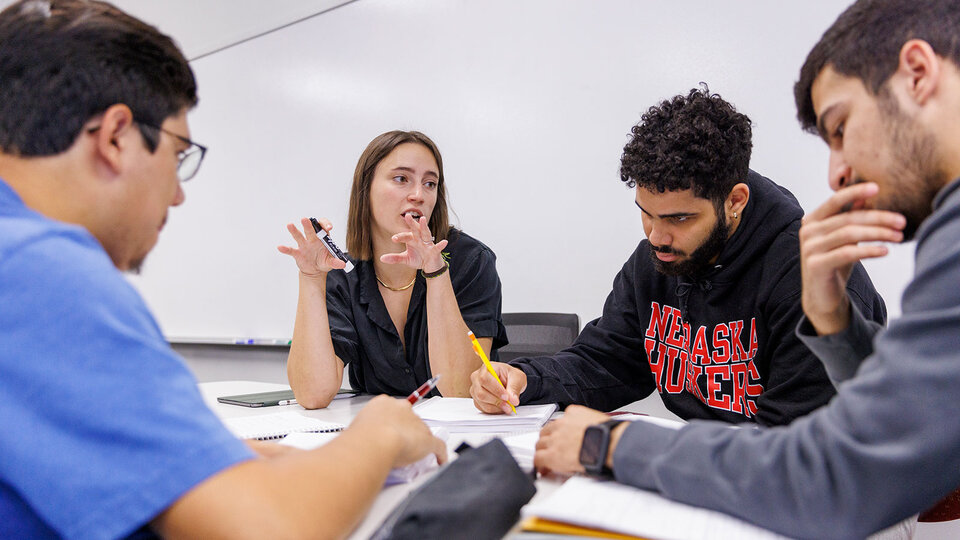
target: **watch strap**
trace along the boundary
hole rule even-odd
[[[609,420],[605,422],[588,426],[584,433],[584,441],[581,446],[580,461],[587,473],[593,476],[608,477],[612,477],[612,471],[606,465],[606,461],[609,451],[609,447],[612,430],[624,420]],[[589,447],[586,446],[588,437],[596,437],[598,436],[602,438],[598,441],[590,441]],[[599,455],[588,455],[591,451],[587,450],[585,455],[585,448],[594,449]]]
[[[603,423],[608,428],[606,435],[607,439],[605,447],[607,455],[603,456],[602,473],[603,477],[614,478],[613,470],[607,466],[607,457],[610,453],[610,442],[612,438],[612,432],[618,425],[626,421],[626,420],[611,419]]]

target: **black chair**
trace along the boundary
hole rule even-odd
[[[578,314],[572,313],[554,313],[529,312],[525,313],[503,313],[502,318],[510,344],[499,349],[499,359],[502,363],[519,357],[549,355],[557,352],[571,345],[579,334],[580,327]]]

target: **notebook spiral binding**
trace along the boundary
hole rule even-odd
[[[256,440],[274,440],[281,439],[292,433],[323,433],[338,432],[343,430],[343,427],[338,426],[325,429],[300,429],[266,434],[255,437]]]
[[[321,433],[341,431],[346,427],[342,424],[336,423],[300,415],[292,411],[272,414],[247,417],[229,418],[224,421],[226,427],[241,439],[274,440],[283,438],[290,433]]]

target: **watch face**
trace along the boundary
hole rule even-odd
[[[604,445],[605,440],[604,431],[597,426],[589,426],[586,430],[583,439],[580,454],[580,463],[590,472],[594,472],[601,466],[604,459],[605,450]]]

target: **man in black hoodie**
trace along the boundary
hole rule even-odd
[[[573,346],[552,356],[517,359],[509,364],[493,363],[505,389],[484,369],[473,373],[471,393],[478,408],[488,413],[509,412],[509,405],[556,402],[563,406],[578,404],[608,412],[658,391],[667,408],[684,419],[714,419],[734,423],[752,422],[764,426],[786,424],[829,402],[835,392],[819,360],[799,341],[794,332],[802,315],[798,233],[803,212],[793,194],[750,169],[751,120],[704,86],[651,107],[635,127],[622,155],[621,180],[634,189],[646,236],[616,277],[600,318],[587,324]],[[886,317],[885,306],[862,266],[857,264],[847,284],[848,295],[866,317],[883,324]],[[577,461],[586,421],[579,434],[570,434],[565,457]],[[573,407],[567,414],[593,413]]]

